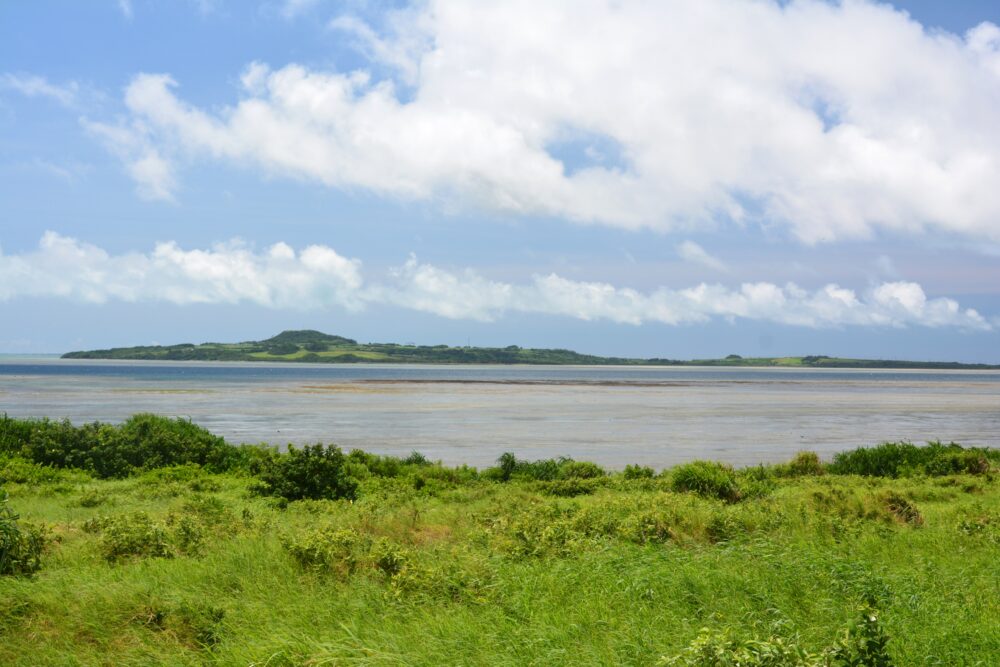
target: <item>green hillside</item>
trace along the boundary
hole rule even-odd
[[[143,346],[72,352],[62,355],[68,359],[97,359],[197,361],[265,361],[342,363],[510,364],[724,366],[770,367],[856,368],[970,369],[995,369],[1000,367],[981,364],[963,364],[955,362],[924,362],[885,360],[850,359],[821,356],[759,358],[733,355],[720,359],[681,360],[657,358],[650,359],[594,356],[563,349],[545,349],[523,348],[514,345],[501,348],[404,345],[393,343],[360,343],[352,339],[311,330],[289,330],[262,341],[249,341],[237,343],[187,343],[165,346]]]

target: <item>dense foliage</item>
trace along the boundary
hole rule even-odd
[[[19,420],[0,415],[0,455],[17,456],[38,464],[55,468],[72,468],[92,472],[101,478],[122,478],[139,471],[183,464],[196,464],[214,471],[224,471],[245,463],[250,449],[230,446],[221,438],[186,420],[168,418],[150,414],[137,414],[118,426],[94,422],[77,427],[67,421]]]
[[[830,471],[839,474],[853,474],[880,477],[896,477],[920,474],[938,476],[961,473],[980,474],[990,470],[990,457],[995,461],[999,460],[998,452],[980,448],[966,448],[954,443],[946,445],[936,442],[921,446],[904,443],[884,443],[874,447],[863,447],[835,455]]]
[[[8,499],[6,491],[0,487],[0,575],[29,575],[37,571],[41,564],[40,558],[44,545],[44,535],[36,528],[19,524],[18,517],[8,505]]]
[[[357,493],[358,481],[349,475],[344,454],[334,445],[315,444],[299,448],[290,446],[286,454],[262,460],[254,469],[261,481],[254,488],[260,495],[276,496],[287,500],[355,499]]]

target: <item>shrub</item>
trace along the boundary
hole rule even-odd
[[[598,487],[602,480],[591,478],[580,478],[573,477],[566,479],[561,479],[545,482],[540,482],[538,489],[543,494],[552,496],[563,497],[572,497],[592,494]]]
[[[303,536],[294,539],[288,538],[283,539],[282,544],[290,554],[301,566],[311,569],[332,571],[344,577],[354,572],[358,565],[366,556],[369,549],[369,540],[352,529],[339,529],[324,527],[310,532]]]
[[[506,452],[497,459],[498,467],[484,470],[484,478],[504,482],[514,479],[537,481],[550,481],[558,479],[586,479],[605,476],[606,472],[599,466],[591,462],[579,461],[564,457],[557,459],[546,459],[531,461],[517,459],[513,453]]]
[[[348,474],[345,466],[346,458],[337,446],[317,444],[298,449],[291,445],[288,452],[265,463],[258,472],[260,483],[254,486],[253,491],[261,495],[276,496],[290,501],[305,499],[353,499],[357,497],[358,482]]]
[[[45,542],[43,532],[33,527],[18,522],[19,517],[7,504],[7,493],[0,488],[0,575],[30,575],[40,569],[41,563],[40,558]]]
[[[825,474],[825,467],[821,462],[818,455],[814,452],[808,451],[801,451],[796,454],[794,458],[785,465],[780,467],[782,473],[792,477],[807,476],[816,476]]]
[[[829,471],[839,474],[853,474],[866,476],[895,478],[917,474],[923,474],[936,476],[965,473],[970,474],[984,474],[990,470],[990,458],[995,456],[995,450],[979,448],[964,448],[954,442],[946,445],[939,442],[933,442],[921,447],[905,442],[893,443],[883,443],[872,448],[864,447],[836,454]]]
[[[871,608],[866,607],[862,611],[860,619],[844,632],[841,638],[821,653],[811,653],[799,645],[797,639],[773,636],[763,640],[734,638],[728,630],[714,631],[704,627],[696,639],[678,655],[661,658],[657,664],[666,667],[891,667],[893,663],[887,651],[888,638],[880,626],[877,613]]]
[[[224,628],[223,622],[225,615],[225,610],[219,607],[202,604],[181,604],[174,615],[178,620],[177,634],[182,637],[188,636],[193,642],[201,647],[210,649],[218,644],[222,639]]]
[[[423,466],[431,465],[431,462],[421,453],[417,451],[412,451],[406,458],[402,459],[402,463],[406,465]]]
[[[218,471],[230,470],[250,454],[244,449],[230,446],[220,437],[186,420],[168,418],[150,414],[136,414],[118,426],[96,422],[76,427],[67,420],[56,422],[45,420],[13,420],[4,416],[0,421],[0,453],[22,457],[39,465],[57,468],[73,468],[90,471],[103,478],[122,478],[139,471],[184,464],[194,464]]]
[[[847,667],[891,667],[893,663],[887,651],[888,637],[882,629],[878,619],[878,614],[874,608],[867,607],[861,610],[860,617],[826,653],[830,663]]]
[[[85,472],[79,471],[62,470],[32,462],[18,456],[6,458],[0,458],[0,484],[9,483],[22,484],[36,486],[46,484],[84,482],[91,480],[91,476]]]
[[[354,449],[346,457],[352,469],[360,466],[366,469],[368,474],[376,477],[393,478],[403,475],[407,469],[403,461],[396,457],[388,456],[381,456]]]
[[[674,491],[681,492],[693,492],[707,498],[715,498],[730,502],[737,502],[742,495],[737,482],[735,473],[731,466],[715,462],[705,461],[695,461],[677,467],[672,471],[671,480],[671,486]]]
[[[85,529],[92,532],[101,531],[100,548],[103,557],[110,563],[114,563],[130,557],[171,557],[173,553],[169,543],[166,528],[153,522],[145,512],[137,513],[107,517],[90,521],[85,525]]]
[[[641,466],[637,464],[628,464],[624,469],[622,475],[624,479],[634,480],[637,479],[652,479],[655,475],[654,469],[648,466]]]
[[[107,503],[110,499],[107,493],[95,490],[85,490],[79,497],[76,504],[81,507],[90,508],[96,507]]]
[[[913,526],[922,526],[924,523],[924,519],[918,508],[907,499],[898,493],[893,491],[887,491],[880,495],[879,501],[886,511],[898,521]]]
[[[582,461],[566,460],[559,466],[559,478],[567,480],[572,479],[592,479],[606,476],[605,470],[596,464],[588,461]]]
[[[686,649],[676,656],[661,658],[657,664],[666,667],[818,667],[823,664],[817,656],[812,656],[794,642],[777,637],[772,637],[766,640],[733,638],[728,631],[712,631],[705,628]]]
[[[742,469],[736,472],[736,476],[740,499],[765,497],[775,489],[774,470],[770,467],[759,465]]]
[[[402,546],[385,538],[381,538],[372,545],[371,552],[372,563],[376,569],[392,579],[407,567],[413,557],[409,550]]]

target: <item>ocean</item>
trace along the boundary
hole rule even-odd
[[[491,465],[503,451],[530,459],[566,456],[617,468],[634,462],[659,468],[702,457],[742,465],[788,460],[798,450],[813,450],[826,457],[837,451],[889,440],[954,441],[968,445],[1000,446],[1000,371],[937,371],[828,369],[394,365],[96,361],[0,358],[0,411],[15,417],[68,418],[76,424],[95,420],[118,422],[139,411],[188,418],[231,441],[279,445],[323,442],[385,454],[404,455],[416,451],[447,464]]]

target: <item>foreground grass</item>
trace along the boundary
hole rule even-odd
[[[508,459],[488,473],[443,468],[415,458],[389,476],[372,473],[358,455],[349,466],[359,482],[355,500],[293,500],[260,496],[257,478],[238,470],[213,475],[200,466],[184,465],[137,473],[123,479],[96,479],[86,472],[45,467],[13,457],[0,458],[0,480],[22,525],[43,526],[48,536],[41,569],[32,576],[0,576],[0,665],[322,665],[507,665],[654,664],[685,655],[686,664],[737,664],[693,657],[691,646],[755,639],[816,655],[838,642],[864,609],[889,639],[886,652],[897,665],[991,665],[1000,655],[1000,486],[988,465],[977,473],[891,478],[830,474],[825,466],[808,464],[730,472],[737,491],[679,492],[691,470],[680,469],[653,476],[641,468],[609,475],[584,464],[556,463],[578,477],[539,481],[543,467]],[[801,664],[787,657],[766,664]]]

